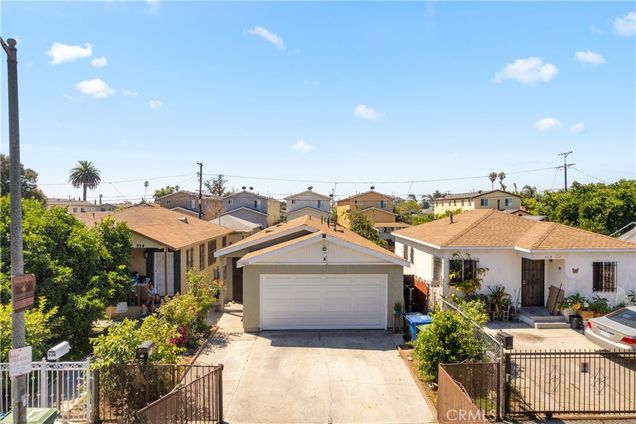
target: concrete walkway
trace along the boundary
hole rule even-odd
[[[433,415],[396,350],[396,345],[402,337],[381,331],[270,331],[257,334],[245,334],[242,329],[242,305],[233,304],[228,306],[223,313],[210,316],[210,321],[219,325],[219,331],[209,342],[197,359],[198,364],[223,364],[224,404],[225,421],[232,424],[245,423],[420,423],[434,422]]]

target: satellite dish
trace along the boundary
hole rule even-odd
[[[252,191],[253,191],[254,188],[253,187],[249,187],[249,190]]]
[[[373,190],[375,189],[375,186],[371,186],[370,189]]]
[[[313,188],[313,186],[309,186],[308,189],[310,192]]]
[[[242,189],[245,190],[246,190],[247,187],[246,186],[242,186]]]

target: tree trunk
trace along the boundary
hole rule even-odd
[[[87,185],[85,184],[83,184],[83,201],[86,201],[87,199]]]

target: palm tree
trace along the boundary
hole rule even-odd
[[[83,200],[86,201],[87,195],[87,189],[95,190],[101,181],[100,175],[100,171],[95,167],[91,161],[81,160],[70,170],[69,181],[75,188],[83,187]]]
[[[506,174],[503,172],[498,172],[500,173],[496,176],[499,178],[499,182],[500,184],[501,190],[505,191],[506,190],[506,186],[503,183],[504,178],[505,180]]]
[[[146,192],[149,185],[149,182],[148,181],[144,181],[144,193],[143,200],[145,203]]]
[[[497,173],[493,171],[488,176],[491,182],[491,187],[494,191],[494,183],[496,180],[498,176],[498,174]]]
[[[538,193],[538,189],[534,186],[524,185],[521,190],[521,194],[525,197],[536,197]]]

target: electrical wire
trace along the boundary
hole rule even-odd
[[[573,169],[586,176],[593,179],[603,183],[607,184],[607,182],[599,178],[593,176],[584,172],[577,168],[572,167],[572,169]]]

